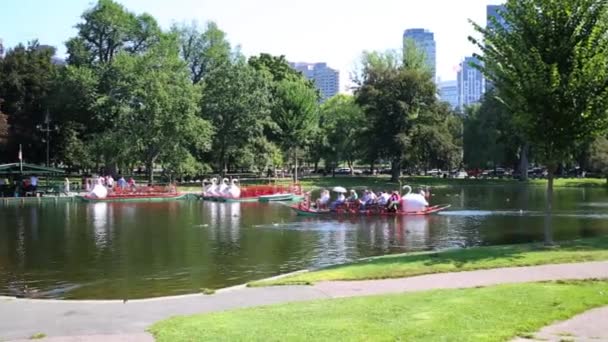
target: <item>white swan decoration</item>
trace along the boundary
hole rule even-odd
[[[425,197],[425,195],[421,194],[411,194],[412,190],[411,186],[407,185],[402,188],[408,192],[401,198],[401,210],[407,212],[416,212],[425,210],[429,205]]]
[[[216,191],[216,196],[224,196],[225,194],[226,189],[228,188],[229,180],[226,178],[224,178]]]
[[[218,187],[217,184],[217,178],[212,178],[211,180],[211,184],[206,187],[204,192],[203,195],[206,196],[213,196],[217,195],[214,193],[216,192]]]
[[[231,184],[225,191],[226,198],[227,197],[229,197],[235,199],[240,198],[241,191],[239,186],[237,185],[238,181],[237,179],[232,179]]]

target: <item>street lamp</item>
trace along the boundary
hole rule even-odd
[[[50,132],[55,131],[59,130],[58,129],[57,125],[56,125],[52,127],[50,125],[50,117],[49,112],[47,109],[45,116],[44,124],[43,125],[39,124],[35,127],[40,131],[46,134],[46,138],[43,139],[43,142],[46,142],[46,166],[49,167],[50,165],[50,161],[49,163],[50,157]]]

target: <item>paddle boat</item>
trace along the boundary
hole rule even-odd
[[[119,187],[109,189],[100,184],[96,184],[91,192],[79,198],[87,202],[124,202],[147,201],[166,201],[183,199],[187,197],[187,194],[178,192],[174,185],[164,186],[147,186],[131,187],[123,189]]]
[[[204,184],[202,199],[223,202],[251,202],[292,201],[301,198],[302,191],[300,185],[253,185],[240,187],[236,178],[231,181],[226,178],[223,179],[220,185],[217,185],[217,179],[213,177],[210,181],[206,180],[202,183]]]
[[[433,214],[449,208],[449,204],[429,206],[426,199],[427,193],[413,194],[410,186],[404,186],[409,191],[399,201],[398,206],[391,210],[387,204],[380,204],[376,203],[364,205],[359,201],[346,201],[333,207],[327,207],[317,208],[312,205],[309,199],[309,193],[305,198],[305,200],[297,204],[288,206],[298,214],[296,215],[305,216],[334,215],[349,215],[372,216],[421,216]],[[341,187],[337,187],[332,190],[339,193],[346,193],[345,189]]]

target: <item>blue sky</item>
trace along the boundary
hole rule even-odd
[[[496,0],[312,0],[304,1],[268,0],[119,0],[125,7],[137,13],[147,12],[156,17],[163,28],[168,28],[172,23],[196,20],[202,23],[212,19],[228,34],[228,38],[233,45],[240,45],[243,53],[249,55],[265,52],[285,55],[291,61],[315,62],[324,61],[341,72],[341,84],[343,88],[349,81],[349,76],[362,50],[382,50],[400,48],[403,30],[408,28],[421,27],[434,31],[437,44],[437,73],[442,80],[452,80],[456,78],[456,67],[463,58],[476,50],[467,40],[467,35],[475,34],[467,20],[471,19],[480,24],[485,24],[486,5],[501,3]],[[64,42],[76,33],[74,27],[83,11],[96,3],[91,0],[0,0],[0,36],[6,48],[36,38],[42,43],[58,46],[60,55],[65,53]]]

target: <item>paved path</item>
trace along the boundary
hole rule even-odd
[[[199,294],[141,300],[131,300],[125,303],[121,301],[71,301],[0,298],[0,340],[26,339],[37,333],[43,333],[49,336],[72,336],[67,338],[47,338],[46,341],[152,341],[151,337],[143,332],[152,323],[172,316],[219,311],[237,308],[319,299],[417,291],[432,289],[466,288],[499,284],[569,279],[608,278],[608,262],[590,262],[585,263],[498,269],[428,275],[408,278],[370,281],[324,282],[311,286],[287,286],[256,288],[238,287],[221,291],[209,296]]]
[[[565,321],[553,324],[542,329],[534,335],[534,339],[517,338],[512,342],[541,341],[553,341],[557,342],[566,341],[587,341],[591,342],[608,341],[608,328],[605,327],[608,322],[608,306],[591,310]]]

